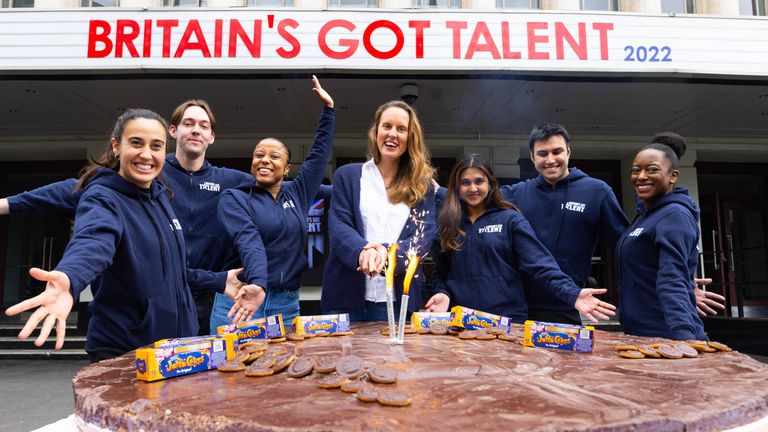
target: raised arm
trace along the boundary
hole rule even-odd
[[[302,165],[299,174],[291,181],[301,194],[304,202],[304,207],[308,209],[319,190],[326,171],[332,150],[335,119],[333,100],[327,92],[322,88],[318,79],[313,75],[313,90],[319,97],[324,105],[318,124],[312,145],[308,154]]]

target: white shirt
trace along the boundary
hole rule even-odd
[[[360,201],[359,205],[364,225],[365,238],[369,242],[374,242],[391,244],[397,242],[410,214],[410,208],[404,203],[393,204],[389,202],[383,177],[372,159],[363,164],[360,182]],[[378,275],[371,279],[366,278],[366,287],[365,300],[375,302],[386,302],[386,281],[384,276]]]

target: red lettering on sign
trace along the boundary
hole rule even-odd
[[[248,50],[253,58],[260,58],[261,38],[261,20],[254,20],[253,25],[253,40],[250,39],[244,29],[240,24],[238,20],[232,19],[230,22],[230,31],[228,57],[237,57],[237,39],[240,39]]]
[[[288,31],[289,28],[292,29],[299,27],[299,23],[292,19],[284,19],[279,22],[277,28],[278,33],[284,40],[290,44],[292,49],[288,50],[282,47],[277,49],[276,52],[281,58],[293,58],[299,55],[301,47],[297,38]]]
[[[528,59],[540,59],[544,60],[549,59],[549,52],[540,52],[536,50],[536,43],[547,43],[550,38],[546,35],[537,35],[536,30],[546,30],[548,27],[548,23],[544,22],[527,22],[528,48]]]
[[[194,19],[188,23],[184,33],[174,54],[174,58],[182,57],[185,51],[190,50],[200,50],[203,57],[208,59],[211,55],[208,46],[198,20]],[[196,41],[192,43],[191,38],[193,34]]]
[[[564,41],[567,41],[570,47],[580,60],[587,60],[587,48],[586,27],[586,23],[578,23],[578,44],[563,22],[555,22],[555,29],[556,58],[560,60],[564,59]]]
[[[146,58],[151,57],[151,47],[152,25],[152,20],[148,19],[144,21],[144,32],[142,52],[142,57]]]
[[[491,35],[486,23],[480,20],[476,25],[465,56],[465,59],[472,59],[476,51],[485,51],[490,53],[493,59],[500,59],[500,54]],[[483,43],[479,42],[481,38],[486,42]]]
[[[600,50],[601,56],[601,60],[608,60],[608,37],[607,33],[609,30],[613,30],[614,27],[612,23],[593,23],[592,27],[599,32]]]
[[[162,57],[166,58],[170,56],[170,42],[171,32],[172,28],[178,26],[178,20],[157,20],[156,25],[163,29],[162,46]]]
[[[413,20],[409,22],[409,27],[415,29],[415,58],[424,58],[424,29],[430,28],[430,22],[421,20]]]
[[[113,44],[109,36],[111,32],[111,26],[107,21],[101,20],[90,20],[89,25],[87,55],[88,58],[103,58],[108,56],[112,50]],[[97,43],[103,45],[101,48],[97,47]]]
[[[504,59],[521,59],[521,51],[510,51],[510,37],[509,22],[501,22],[502,34],[502,55]]]
[[[115,57],[120,58],[123,56],[123,47],[126,47],[131,57],[140,57],[133,42],[138,36],[140,31],[138,23],[132,20],[128,20],[118,19],[116,23],[115,46]]]
[[[342,51],[335,51],[328,46],[326,39],[329,32],[333,29],[339,27],[351,31],[355,30],[355,26],[351,21],[338,19],[336,20],[332,20],[322,26],[318,35],[318,43],[321,50],[328,57],[339,60],[348,58],[353,55],[359,45],[359,41],[351,39],[339,39],[339,45],[348,48]]]
[[[453,59],[461,59],[461,30],[467,28],[467,21],[447,21],[445,27],[453,30],[452,44],[453,48]]]
[[[214,51],[213,56],[216,58],[222,58],[223,33],[223,20],[219,19],[215,19],[214,38]]]
[[[386,20],[377,20],[372,23],[365,29],[363,37],[363,44],[366,50],[374,57],[380,59],[388,59],[394,57],[401,51],[404,44],[404,36],[401,29],[393,22]],[[387,28],[394,33],[396,40],[395,46],[390,51],[381,51],[374,47],[371,42],[371,36],[378,28]]]

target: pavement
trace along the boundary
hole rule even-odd
[[[72,389],[72,379],[78,370],[89,364],[88,360],[58,360],[42,359],[40,360],[0,360],[0,420],[0,432],[24,432],[33,430],[67,417],[74,412],[74,397]]]

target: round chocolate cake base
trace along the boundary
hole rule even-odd
[[[637,360],[621,358],[616,354],[615,345],[645,345],[663,340],[595,331],[595,353],[587,354],[540,348],[531,348],[501,340],[462,340],[454,336],[406,334],[405,345],[390,345],[388,337],[380,335],[381,323],[354,325],[354,336],[317,338],[276,344],[275,349],[295,349],[298,356],[355,355],[363,359],[367,367],[384,364],[399,371],[397,383],[375,385],[411,396],[410,406],[392,407],[358,401],[353,393],[317,388],[317,382],[326,375],[315,372],[303,378],[289,378],[285,372],[262,378],[250,378],[241,373],[205,372],[149,383],[136,380],[133,352],[80,369],[74,379],[75,414],[84,422],[113,430],[255,431],[361,431],[378,430],[405,431],[428,430],[665,431],[718,430],[750,423],[768,415],[768,366],[737,352],[702,353],[698,357],[675,360],[646,358]],[[515,326],[513,332],[522,332],[522,326]]]

